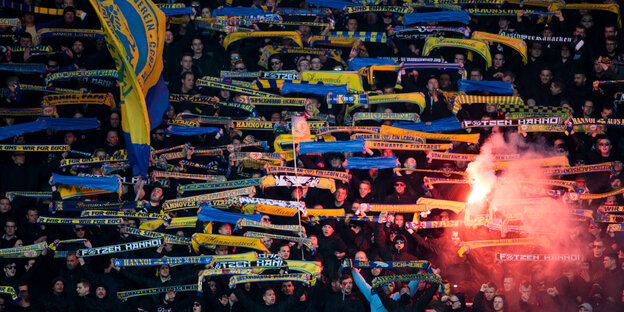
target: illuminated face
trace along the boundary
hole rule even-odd
[[[602,139],[598,140],[596,144],[602,156],[608,156],[610,153],[612,146],[610,140],[605,138],[606,139]]]
[[[271,289],[270,289],[266,291],[262,298],[265,304],[265,305],[270,306],[274,304],[275,304],[275,294],[273,290]]]
[[[342,285],[341,285],[344,290],[346,294],[350,294],[352,290],[353,286],[353,280],[350,278],[346,278],[348,279],[343,280]]]
[[[371,192],[371,186],[367,183],[361,183],[359,187],[359,193],[360,197],[364,198],[366,196]]]
[[[191,46],[191,48],[195,54],[201,54],[203,50],[204,46],[201,40],[196,38],[197,39],[193,39]]]
[[[354,259],[360,261],[368,261],[368,259],[366,253],[362,251],[358,251],[355,255]]]
[[[346,201],[347,195],[347,190],[343,188],[341,188],[337,190],[336,191],[335,197],[337,202],[344,202],[345,199]]]
[[[513,290],[514,286],[514,279],[511,277],[505,277],[503,283],[504,290],[505,292],[509,292]]]
[[[284,294],[289,296],[293,294],[294,290],[294,286],[293,286],[292,282],[288,281],[287,282],[283,282],[282,285],[281,290]]]
[[[289,259],[290,253],[290,247],[288,246],[281,246],[278,252],[278,255],[284,259]]]
[[[381,273],[382,269],[380,268],[372,268],[371,270],[371,274],[374,276],[379,276]]]
[[[328,225],[324,225],[322,228],[323,235],[326,237],[327,237],[331,236],[334,232],[334,230],[332,226]]]
[[[493,307],[495,311],[502,311],[504,307],[504,302],[502,297],[496,297],[493,302]]]
[[[53,291],[56,293],[62,293],[64,290],[64,282],[62,281],[56,281],[53,286]]]
[[[79,296],[83,297],[88,295],[89,293],[89,286],[83,283],[78,283],[76,287],[76,291],[78,295]]]
[[[528,287],[521,286],[520,288],[520,292],[523,297],[529,298],[531,294],[532,290],[532,286],[528,286]]]
[[[484,297],[489,301],[493,300],[494,297],[496,293],[496,288],[492,287],[488,287],[485,291],[484,293]]]
[[[104,299],[106,296],[106,289],[104,287],[100,286],[96,288],[96,294],[97,298],[102,299]]]

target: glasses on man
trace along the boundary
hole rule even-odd
[[[609,146],[612,144],[608,143],[598,143],[598,146]]]
[[[395,185],[393,186],[398,187],[404,187],[407,185],[403,183],[395,183]]]
[[[16,269],[16,265],[9,265],[4,268],[11,269]]]
[[[231,56],[231,60],[237,60],[241,57],[238,56]]]
[[[279,61],[273,61],[272,60],[271,65],[280,65],[281,62]]]
[[[396,239],[395,244],[405,244],[405,241],[403,240],[397,240]]]

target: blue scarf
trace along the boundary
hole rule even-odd
[[[386,157],[367,157],[369,158],[361,157],[351,157],[347,159],[347,166],[345,166],[345,169],[371,169],[375,168],[379,169],[396,168],[398,167],[397,163],[397,157],[393,156],[388,156]]]
[[[108,177],[101,177],[79,176],[65,176],[52,173],[52,178],[51,184],[60,184],[71,185],[90,188],[104,190],[111,192],[117,193],[121,194],[121,183],[118,177],[114,176]]]
[[[47,72],[46,65],[44,64],[17,63],[0,63],[0,71],[9,71],[20,72],[37,73],[44,74]]]
[[[31,133],[48,129],[60,131],[71,130],[82,130],[91,129],[99,127],[99,123],[96,118],[58,118],[41,117],[37,121],[18,124],[10,126],[0,127],[0,140],[2,140],[27,133]]]
[[[225,7],[223,8],[214,10],[212,13],[212,17],[225,16],[253,16],[264,15],[270,13],[258,8],[248,7]]]
[[[306,93],[326,96],[329,92],[336,94],[346,94],[348,89],[346,84],[336,85],[309,84],[303,83],[293,83],[289,81],[284,81],[281,91],[285,94],[294,93]]]
[[[365,67],[372,65],[396,65],[396,64],[392,59],[386,58],[358,58],[356,57],[349,61],[348,64],[349,70],[358,70]]]
[[[468,24],[470,19],[470,14],[462,9],[458,11],[444,11],[424,13],[410,13],[404,15],[404,25],[409,25],[417,23],[442,22],[459,22],[464,24]]]
[[[220,128],[212,127],[192,127],[176,126],[175,125],[168,127],[165,131],[165,132],[177,135],[186,136],[199,135],[209,133],[213,133],[221,131],[221,129]]]
[[[226,223],[231,224],[235,224],[241,219],[246,219],[258,222],[260,222],[263,215],[259,214],[247,215],[243,214],[227,212],[207,206],[207,205],[201,206],[201,210],[198,214],[198,220],[206,222],[210,221]]]
[[[365,152],[365,142],[362,140],[354,140],[350,141],[345,141],[323,142],[300,142],[300,154],[317,153],[342,152]]]
[[[166,16],[170,16],[185,15],[187,14],[192,15],[193,13],[193,7],[187,7],[183,8],[161,8],[161,9]]]
[[[455,116],[441,119],[430,122],[425,123],[423,122],[419,123],[415,123],[402,121],[398,121],[394,122],[392,126],[404,129],[407,129],[416,131],[429,132],[448,131],[461,130],[462,128],[461,122],[458,122]]]
[[[465,92],[478,91],[487,91],[499,94],[511,95],[513,94],[513,90],[511,86],[511,83],[499,81],[485,81],[463,80],[458,80],[458,87],[459,91]]]
[[[307,3],[321,7],[326,7],[335,9],[342,10],[346,7],[361,6],[361,4],[348,1],[340,0],[306,0]]]

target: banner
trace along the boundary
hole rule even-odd
[[[403,150],[421,151],[444,150],[449,150],[452,148],[452,144],[429,144],[407,143],[390,143],[379,141],[365,141],[365,147],[371,149],[380,149]]]
[[[163,242],[162,239],[152,239],[150,240],[140,241],[121,244],[106,246],[96,247],[90,248],[80,249],[76,251],[76,256],[81,257],[87,257],[104,255],[109,254],[123,253],[124,252],[133,251],[161,246]]]
[[[265,275],[239,275],[233,276],[230,280],[229,284],[230,288],[234,288],[238,284],[260,282],[264,282],[271,281],[269,282],[286,281],[292,281],[299,282],[307,284],[314,284],[315,280],[310,281],[310,276],[307,274],[287,274]]]
[[[389,120],[393,121],[398,120],[416,122],[420,122],[420,116],[415,113],[386,113],[364,112],[358,112],[353,115],[353,119],[354,123],[355,123],[361,120],[373,120],[380,121]]]
[[[11,152],[16,152],[20,151],[27,152],[64,152],[69,151],[69,145],[33,145],[11,144],[0,144],[0,151]]]
[[[249,231],[244,233],[244,237],[261,238],[271,238],[276,240],[287,241],[291,241],[299,243],[303,245],[313,251],[316,250],[312,242],[309,238],[294,237],[290,236],[272,234]]]
[[[333,179],[329,179],[316,177],[298,176],[272,175],[268,175],[263,178],[263,187],[281,186],[290,187],[295,187],[306,186],[310,187],[326,189],[333,193],[335,190],[335,183]]]
[[[550,37],[538,36],[522,34],[512,33],[503,31],[499,34],[502,36],[529,41],[535,41],[545,43],[568,43],[572,44],[574,39],[571,37],[552,36]]]
[[[440,140],[445,141],[454,141],[465,142],[469,143],[478,144],[479,134],[451,134],[431,133],[409,130],[388,126],[382,125],[380,133],[383,134],[408,135],[419,137],[426,139]]]
[[[465,128],[480,127],[495,127],[516,126],[545,124],[554,125],[559,125],[562,121],[560,117],[545,117],[541,118],[535,118],[513,119],[504,119],[482,120],[464,120],[461,125]]]
[[[114,218],[137,219],[148,219],[167,220],[168,218],[165,214],[149,213],[145,213],[126,211],[117,211],[95,210],[83,210],[80,216],[84,218],[102,217],[103,218]]]
[[[143,237],[152,238],[156,238],[161,240],[164,239],[167,243],[171,244],[186,245],[191,245],[191,238],[157,232],[148,230],[131,227],[123,226],[119,229],[122,234],[126,234]]]
[[[91,77],[98,77],[109,78],[117,80],[119,77],[117,70],[80,70],[78,71],[71,71],[59,72],[53,73],[46,77],[45,84],[49,85],[53,82],[61,80],[67,80],[80,78]]]
[[[500,253],[496,253],[496,260],[506,262],[514,262],[537,261],[563,261],[567,262],[572,261],[581,261],[582,259],[581,255],[576,255],[572,254],[566,255],[537,254],[520,254]]]
[[[249,179],[229,181],[225,182],[213,183],[202,183],[182,185],[178,186],[178,191],[182,193],[190,191],[198,191],[211,190],[224,189],[237,188],[251,186],[262,186],[262,178],[255,178],[253,179]]]
[[[208,234],[194,233],[191,240],[193,249],[197,252],[200,245],[222,245],[236,247],[241,247],[253,249],[263,251],[269,253],[269,250],[263,245],[261,240],[256,238],[250,238],[237,236],[233,236],[213,234]],[[244,219],[238,222],[245,221]]]
[[[191,284],[189,285],[183,285],[169,286],[154,288],[136,290],[124,291],[117,292],[118,299],[124,301],[130,298],[141,296],[159,294],[166,293],[170,291],[178,292],[182,292],[197,291],[199,285],[195,284]]]
[[[117,218],[113,219],[109,218],[61,218],[40,216],[37,222],[39,224],[49,224],[72,225],[121,225],[122,223],[121,218]]]
[[[515,238],[511,239],[487,240],[460,242],[460,248],[458,251],[459,256],[463,257],[465,253],[471,250],[479,248],[491,247],[506,246],[512,246],[533,245],[542,246],[547,248],[550,247],[550,243],[547,239],[525,238]]]
[[[298,232],[296,233],[302,232],[300,225],[277,225],[259,222],[254,221],[246,219],[242,219],[238,221],[236,228],[241,228],[247,227],[267,229],[273,230],[293,232]]]
[[[295,168],[281,166],[267,165],[265,168],[266,173],[269,174],[283,173],[290,174],[295,174],[320,177],[331,179],[337,179],[342,181],[348,184],[349,177],[346,172],[333,171],[325,170],[313,169],[297,168],[296,173],[295,172]]]
[[[60,38],[58,37],[67,38],[73,38],[98,39],[104,39],[106,35],[102,31],[94,29],[75,29],[53,28],[43,28],[36,31],[39,38],[39,40],[49,38]]]
[[[149,0],[139,0],[132,2],[123,2],[108,0],[90,0],[104,29],[106,41],[118,71],[121,90],[121,100],[122,126],[128,151],[128,156],[135,175],[147,176],[147,170],[149,166],[150,138],[150,130],[159,125],[165,112],[169,108],[168,97],[168,90],[162,78],[163,60],[159,56],[163,54],[165,33],[165,14]]]

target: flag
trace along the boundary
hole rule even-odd
[[[126,140],[128,154],[128,158],[133,168],[134,175],[146,176],[149,165],[150,141],[150,130],[160,124],[163,115],[168,108],[168,91],[162,77],[163,62],[162,58],[166,25],[164,13],[150,0],[90,0],[102,24],[107,44],[115,62],[119,76],[121,95],[122,126]]]
[[[310,130],[305,114],[300,115],[294,115],[292,118],[292,131],[293,139],[295,143],[311,141],[311,137]]]

